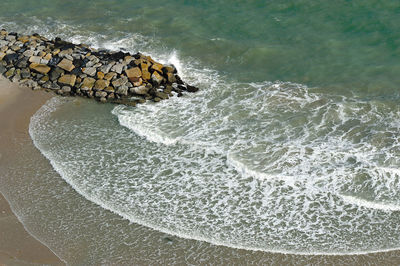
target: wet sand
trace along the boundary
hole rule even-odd
[[[32,91],[27,88],[22,88],[4,79],[0,79],[0,167],[7,163],[10,158],[12,158],[11,154],[14,150],[12,138],[16,136],[20,138],[30,139],[28,132],[28,127],[30,118],[52,95],[42,91]],[[4,189],[8,189],[7,188],[0,188],[0,265],[34,265],[38,264],[65,265],[51,250],[29,234],[13,213],[8,203],[1,193]]]

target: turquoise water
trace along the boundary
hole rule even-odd
[[[158,60],[175,64],[183,79],[201,88],[201,92],[156,104],[148,103],[134,108],[68,100],[54,99],[48,103],[31,119],[30,134],[36,146],[68,184],[88,200],[133,222],[174,236],[242,249],[293,254],[355,254],[398,249],[400,241],[398,226],[400,205],[399,134],[400,125],[399,90],[399,5],[389,1],[299,1],[295,3],[284,1],[234,3],[227,1],[196,3],[181,1],[149,1],[137,3],[133,1],[38,1],[34,3],[22,1],[3,1],[0,5],[0,26],[12,31],[29,33],[36,32],[51,37],[55,36],[100,47],[146,53]]]

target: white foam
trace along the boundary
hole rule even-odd
[[[395,204],[382,202],[377,202],[371,201],[356,197],[347,195],[340,195],[344,201],[350,204],[352,204],[363,207],[368,208],[386,211],[388,212],[395,211],[400,211],[400,206],[399,204]]]
[[[386,160],[397,156],[393,149],[399,144],[374,140],[370,132],[385,133],[392,120],[399,119],[399,114],[374,103],[368,103],[356,97],[349,99],[339,96],[316,93],[303,85],[283,82],[239,83],[212,70],[202,67],[193,59],[181,58],[178,51],[165,49],[151,50],[158,42],[139,35],[114,40],[92,33],[84,34],[77,29],[58,28],[76,33],[75,42],[89,42],[94,46],[116,49],[122,46],[129,51],[148,50],[155,59],[174,64],[185,80],[201,87],[201,92],[155,104],[145,104],[134,108],[116,107],[112,112],[124,128],[116,126],[107,114],[94,116],[103,109],[90,110],[65,121],[52,114],[58,107],[63,111],[64,105],[50,101],[31,119],[30,132],[35,145],[50,161],[56,171],[79,193],[91,201],[132,221],[166,233],[236,248],[296,254],[359,254],[397,249],[400,237],[392,227],[396,212],[390,218],[378,211],[397,212],[397,205],[343,197],[343,191],[366,192],[355,181],[359,173],[366,169],[371,178],[367,179],[371,187],[384,192],[399,174],[395,162]],[[361,232],[356,241],[347,237],[353,232]],[[86,121],[84,116],[93,114],[92,120]],[[390,120],[381,119],[383,112]],[[368,242],[360,238],[368,234]],[[372,110],[366,113],[363,108]],[[398,136],[394,128],[393,135]]]

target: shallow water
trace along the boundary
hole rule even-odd
[[[239,5],[221,1],[204,4],[192,4],[176,1],[136,3],[132,1],[94,1],[88,2],[42,1],[34,7],[24,1],[3,1],[0,6],[7,6],[7,12],[0,10],[1,26],[11,30],[29,33],[35,31],[50,37],[57,36],[98,47],[148,53],[158,60],[175,64],[183,79],[200,87],[201,92],[155,104],[150,103],[134,108],[99,104],[84,101],[53,99],[31,119],[30,133],[35,144],[65,181],[88,200],[133,222],[173,235],[236,248],[294,254],[358,254],[399,248],[399,154],[400,100],[398,88],[398,7],[389,2],[361,1],[326,3],[273,1],[265,6],[251,0]]]

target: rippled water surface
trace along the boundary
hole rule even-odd
[[[400,121],[399,72],[399,7],[391,1],[351,1],[327,2],[305,1],[272,1],[266,5],[251,0],[240,4],[223,1],[196,4],[178,1],[151,2],[117,1],[40,1],[36,3],[6,0],[0,3],[0,26],[16,31],[30,33],[35,31],[50,37],[60,36],[72,41],[88,43],[93,46],[144,52],[161,61],[175,64],[183,79],[201,88],[201,92],[155,104],[149,102],[136,108],[98,104],[90,101],[54,98],[39,110],[31,120],[30,133],[34,143],[65,181],[88,200],[133,222],[172,235],[237,248],[294,254],[349,254],[398,249],[400,245],[399,220],[400,203],[399,134]]]

